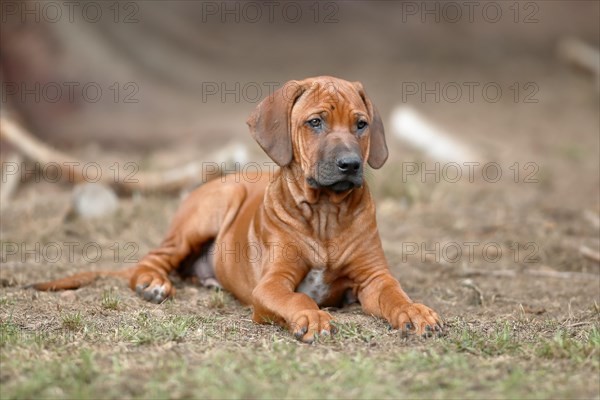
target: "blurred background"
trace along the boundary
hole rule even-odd
[[[582,244],[598,252],[599,170],[599,117],[598,60],[600,4],[588,1],[486,2],[368,1],[191,2],[187,1],[64,2],[8,1],[1,4],[0,74],[2,81],[2,114],[17,122],[41,143],[78,159],[108,166],[133,162],[143,171],[164,171],[196,161],[259,161],[267,159],[250,137],[244,121],[260,100],[289,80],[325,74],[362,82],[384,119],[391,156],[384,168],[369,174],[382,214],[391,221],[403,221],[403,228],[383,225],[392,241],[412,237],[441,241],[493,232],[504,242],[512,235],[527,242],[547,240],[552,230],[559,245],[541,245],[540,257],[554,268],[597,272],[597,265],[576,251]],[[69,204],[73,182],[59,184],[25,175],[4,206],[3,233],[19,237],[31,231],[26,222],[38,204],[59,223],[64,214],[47,204]],[[497,163],[503,177],[498,181],[482,180],[478,169],[474,182],[469,181],[465,162]],[[443,163],[458,162],[463,174],[457,185],[442,176]],[[22,150],[5,136],[1,146],[4,159]],[[569,241],[568,261],[552,261],[554,252],[563,250],[564,239]],[[160,201],[173,208],[178,202],[167,198]],[[148,242],[156,242],[163,228],[160,224],[155,237]],[[129,198],[126,194],[121,200],[125,208]],[[25,162],[37,161],[26,154]]]
[[[11,109],[35,136],[56,147],[94,158],[126,156],[130,160],[171,164],[210,156],[211,152],[233,141],[241,141],[254,150],[244,121],[259,101],[286,81],[318,75],[331,75],[362,82],[387,122],[396,106],[409,104],[487,157],[523,157],[531,162],[555,154],[598,161],[598,81],[592,72],[574,68],[558,56],[561,41],[574,38],[598,49],[598,2],[579,1],[521,2],[452,2],[404,1],[235,2],[141,1],[113,2],[81,1],[65,5],[60,2],[8,1],[2,4],[0,71],[2,82],[2,109]],[[568,190],[588,186],[587,196],[597,195],[596,162],[573,169],[575,176],[553,183]],[[402,158],[402,149],[392,153],[392,157]]]

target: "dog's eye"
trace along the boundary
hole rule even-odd
[[[357,123],[357,129],[360,130],[364,129],[368,124],[367,121],[363,120],[359,120]]]
[[[308,123],[311,127],[316,128],[317,128],[321,127],[322,123],[322,120],[319,118],[314,118],[310,120],[309,119]]]

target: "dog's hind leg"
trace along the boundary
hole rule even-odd
[[[204,245],[217,237],[220,230],[234,219],[241,205],[246,197],[246,189],[241,185],[211,181],[192,192],[184,201],[176,213],[166,236],[161,245],[144,256],[135,266],[118,271],[88,271],[52,281],[34,284],[26,286],[43,291],[51,291],[75,289],[90,284],[99,277],[116,277],[129,280],[130,287],[146,300],[159,303],[168,297],[174,295],[174,289],[168,276],[172,271],[177,270],[185,259],[196,254],[200,254]]]
[[[178,269],[187,258],[194,255],[200,255],[203,246],[208,242],[216,238],[220,230],[229,225],[235,217],[246,196],[246,190],[243,185],[237,185],[212,181],[193,192],[184,202],[176,213],[168,233],[160,246],[147,254],[132,270],[132,274],[130,278],[130,287],[146,300],[159,303],[168,297],[174,295],[174,289],[168,276],[170,272]]]

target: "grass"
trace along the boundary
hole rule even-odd
[[[18,326],[16,325],[10,319],[7,321],[0,321],[0,347],[3,347],[9,344],[17,343],[21,332]]]
[[[600,361],[600,329],[595,326],[587,332],[583,339],[579,340],[570,336],[567,332],[561,330],[557,332],[552,339],[543,341],[537,349],[537,354],[541,357],[549,359],[568,359],[580,362],[590,361],[598,369]]]
[[[3,306],[9,305],[14,303],[14,301],[12,301],[6,297],[0,297],[0,307]]]
[[[360,341],[367,343],[371,342],[376,336],[377,333],[366,328],[355,322],[351,322],[349,323],[340,323],[336,324],[338,331],[333,339],[338,340],[352,340],[352,339]]]
[[[227,306],[231,300],[231,296],[224,291],[220,289],[216,289],[211,292],[207,302],[207,307],[211,309],[222,309]]]
[[[66,329],[72,331],[77,331],[83,328],[84,324],[84,320],[82,315],[79,311],[75,313],[67,314],[62,316],[62,326]]]
[[[102,301],[102,307],[108,310],[118,310],[121,302],[120,298],[116,295],[115,296],[114,292],[111,290],[107,291],[103,291]]]
[[[86,348],[64,359],[56,355],[50,360],[42,362],[32,361],[22,367],[29,372],[26,380],[20,377],[21,384],[9,383],[5,398],[54,397],[57,393],[66,398],[121,397],[155,398],[218,397],[225,393],[231,398],[390,398],[413,397],[419,398],[446,397],[476,398],[484,390],[506,397],[534,390],[528,397],[535,397],[554,392],[560,381],[539,383],[539,379],[558,370],[550,365],[538,368],[522,360],[517,367],[510,360],[480,359],[470,354],[444,352],[437,349],[407,349],[374,356],[365,348],[332,353],[325,347],[305,347],[287,343],[270,343],[256,348],[218,349],[194,358],[189,356],[184,348],[162,355],[152,351],[130,354],[103,354]],[[8,361],[8,371],[16,369],[14,363]],[[576,371],[575,365],[566,365],[567,371]],[[131,385],[131,380],[137,378],[137,385]]]
[[[145,310],[118,320],[117,326],[106,327],[99,321],[86,322],[80,313],[67,313],[62,318],[62,330],[71,340],[58,340],[51,334],[33,336],[9,320],[0,323],[0,360],[3,378],[1,388],[1,399],[50,398],[212,398],[225,396],[233,398],[480,398],[483,392],[494,398],[521,398],[594,396],[599,384],[592,379],[599,374],[600,338],[599,324],[577,331],[567,331],[557,326],[552,335],[523,340],[519,326],[500,321],[489,326],[472,327],[460,319],[450,320],[451,329],[446,337],[424,340],[416,338],[402,339],[382,323],[370,324],[347,322],[338,324],[339,333],[310,346],[297,343],[284,331],[273,326],[261,327],[272,335],[247,336],[249,330],[257,325],[231,324],[218,328],[226,319],[188,315],[155,315]],[[225,331],[230,335],[228,340],[217,334]]]
[[[520,350],[521,344],[515,336],[508,323],[504,323],[502,326],[488,335],[482,333],[471,329],[463,329],[460,335],[450,343],[455,350],[460,352],[462,351],[481,356],[498,356],[504,354],[514,354]]]
[[[174,316],[158,321],[151,318],[145,313],[140,313],[137,318],[137,322],[134,327],[128,326],[122,331],[121,338],[137,345],[153,344],[173,341],[177,342],[181,341],[185,338],[189,331],[197,327],[199,323],[199,318],[192,316]]]

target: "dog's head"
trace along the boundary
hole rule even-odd
[[[317,77],[299,81],[290,81],[261,102],[248,120],[248,124],[254,138],[273,161],[282,167],[287,167],[295,163],[299,165],[306,183],[311,187],[317,189],[327,189],[337,192],[343,192],[362,186],[365,163],[376,169],[384,164],[388,155],[381,118],[359,82],[351,82],[331,77]]]

